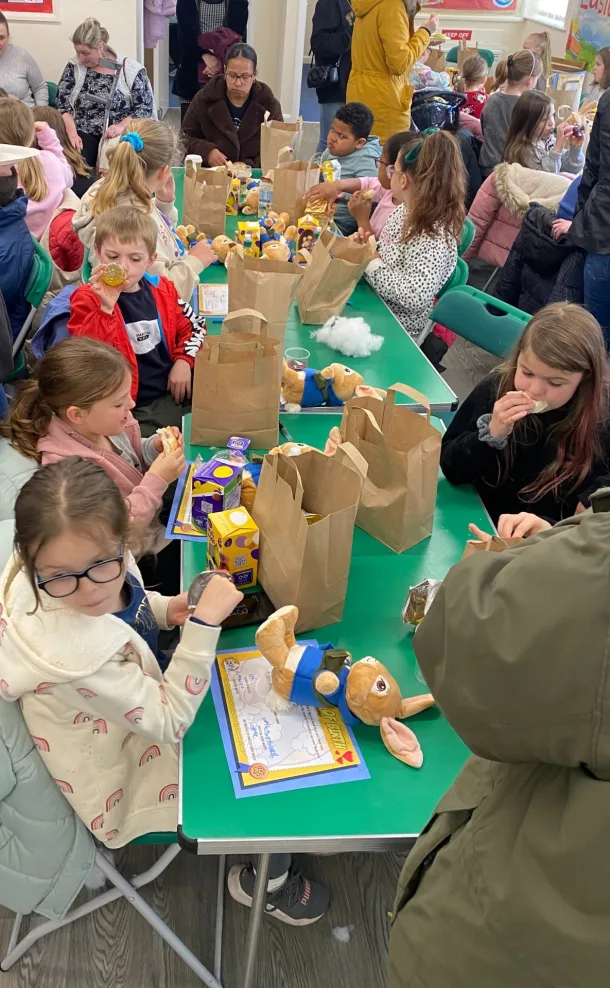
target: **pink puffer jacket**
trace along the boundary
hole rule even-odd
[[[484,261],[496,267],[502,267],[505,263],[513,243],[521,227],[523,216],[533,201],[555,211],[570,184],[570,179],[563,176],[526,168],[518,164],[501,163],[485,181],[472,204],[468,215],[475,225],[476,233],[472,243],[463,256],[467,261],[478,256]]]

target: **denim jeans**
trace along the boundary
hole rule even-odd
[[[584,271],[584,303],[586,308],[598,321],[601,325],[607,350],[610,350],[610,254],[588,253]]]
[[[320,154],[326,150],[327,146],[327,137],[332,123],[338,111],[345,103],[319,103],[320,117],[320,137],[316,151]]]

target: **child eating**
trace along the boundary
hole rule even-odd
[[[244,598],[231,581],[217,574],[212,578],[190,616],[185,593],[171,598],[144,591],[131,550],[128,506],[113,480],[95,463],[73,456],[39,470],[22,488],[15,506],[15,552],[0,580],[0,604],[2,611],[0,662],[0,695],[9,702],[21,699],[24,718],[48,770],[74,809],[95,837],[108,847],[121,847],[145,833],[177,829],[178,744],[192,723],[208,688],[221,623]],[[164,675],[157,664],[158,629],[183,625],[182,636]]]
[[[82,286],[71,296],[71,315],[67,326],[71,335],[92,337],[114,346],[126,358],[132,373],[131,395],[136,405],[134,413],[140,423],[143,435],[149,436],[163,426],[181,426],[183,413],[190,409],[192,369],[195,356],[205,336],[205,324],[194,317],[191,307],[180,300],[173,283],[166,278],[150,276],[147,272],[156,260],[157,228],[151,216],[134,207],[120,206],[101,215],[96,226],[95,249],[101,263],[93,270],[90,284]]]
[[[340,180],[374,176],[378,169],[378,160],[381,154],[381,147],[378,138],[369,135],[373,124],[373,114],[363,103],[352,102],[345,105],[338,110],[330,129],[327,140],[327,149],[322,155],[321,162],[337,159],[340,165]],[[349,214],[347,202],[339,202],[334,219],[341,232],[346,236],[355,233],[358,227],[355,219]]]
[[[503,160],[520,164],[525,167],[556,174],[561,172],[580,173],[584,165],[584,154],[582,149],[584,136],[575,136],[573,126],[563,123],[558,126],[556,139],[553,140],[555,125],[555,113],[553,101],[547,94],[536,91],[523,93],[514,107],[507,135]]]

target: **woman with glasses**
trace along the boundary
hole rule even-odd
[[[261,126],[268,110],[271,120],[283,121],[280,104],[269,87],[257,80],[257,54],[251,46],[241,42],[234,45],[227,54],[224,74],[215,76],[194,98],[184,119],[183,130],[187,153],[201,155],[205,166],[222,166],[228,161],[241,161],[253,167],[260,167],[260,142]]]
[[[145,590],[130,545],[134,539],[127,503],[111,477],[95,463],[75,455],[41,468],[22,488],[15,505],[15,552],[0,580],[0,695],[11,702],[21,699],[24,718],[51,776],[94,836],[108,847],[121,847],[140,835],[157,831],[175,831],[177,825],[178,743],[191,725],[208,688],[221,623],[244,598],[229,578],[214,574],[193,611],[188,610],[186,593],[171,598]],[[158,662],[158,630],[183,625],[182,637],[164,673]]]

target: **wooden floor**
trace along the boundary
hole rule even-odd
[[[331,889],[332,901],[328,915],[312,927],[295,929],[270,919],[264,920],[257,988],[384,988],[390,911],[402,859],[396,854],[347,854],[299,859],[309,876],[323,882]],[[13,969],[0,975],[0,988],[200,988],[201,984],[179,958],[174,955],[131,906],[120,900],[40,941]],[[213,924],[216,888],[216,860],[182,853],[155,883],[142,890],[144,897],[210,969],[213,952]],[[223,988],[240,988],[249,911],[226,896],[224,940]],[[128,876],[149,868],[161,849],[141,846],[130,848],[117,858],[117,866]],[[0,908],[0,954],[5,951],[13,916]],[[332,934],[336,927],[353,927],[349,941],[343,943]]]

